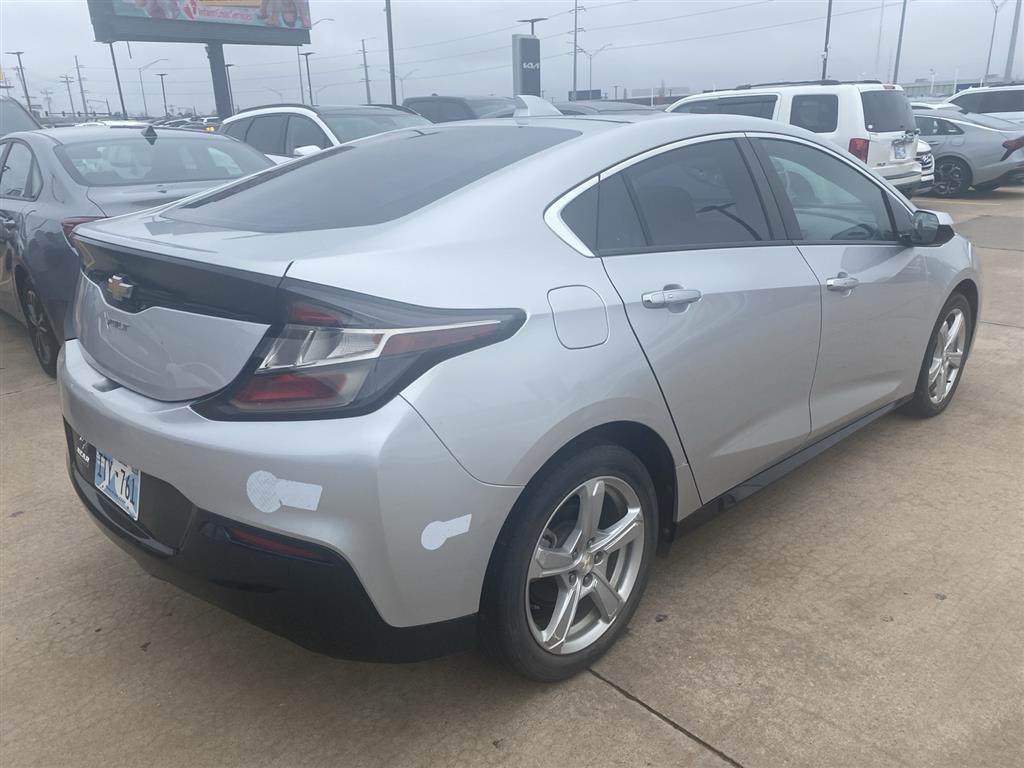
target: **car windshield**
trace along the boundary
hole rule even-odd
[[[224,138],[199,134],[185,136],[159,135],[152,143],[139,133],[126,134],[125,129],[111,129],[111,137],[100,140],[67,143],[54,148],[61,162],[75,180],[86,186],[124,186],[138,184],[228,180],[242,177],[273,165],[265,156],[245,144]]]
[[[2,98],[0,102],[0,135],[14,132],[35,130],[39,127],[27,111],[12,99]]]
[[[364,226],[382,223],[404,216],[517,161],[579,135],[577,131],[558,128],[527,126],[462,126],[442,129],[433,125],[428,129],[412,129],[393,132],[289,162],[261,175],[165,211],[165,217],[202,224],[263,232],[281,232]]]
[[[893,90],[872,90],[862,92],[861,96],[864,112],[865,127],[870,131],[878,133],[914,130],[915,122],[910,104],[903,91]]]
[[[417,114],[411,114],[397,110],[383,110],[379,112],[367,113],[323,112],[320,117],[328,126],[341,143],[396,129],[431,125],[430,121]]]
[[[492,116],[515,108],[515,103],[513,99],[505,98],[470,98],[465,101],[476,117],[480,118]]]

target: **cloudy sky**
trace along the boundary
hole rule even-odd
[[[609,45],[593,59],[593,86],[614,94],[616,86],[634,91],[660,86],[698,90],[746,82],[819,77],[827,0],[585,0],[579,19],[581,47],[591,52]],[[393,0],[397,74],[403,75],[405,96],[433,93],[468,94],[508,94],[511,89],[511,34],[529,30],[516,19],[541,16],[551,17],[536,28],[542,39],[542,85],[548,97],[564,98],[571,83],[572,0]],[[61,75],[75,76],[75,54],[81,63],[87,98],[118,103],[108,48],[95,42],[85,0],[0,0],[0,51],[23,50],[30,93],[35,100],[49,88],[54,111],[68,109],[68,94]],[[313,21],[323,20],[312,32],[312,80],[319,104],[344,104],[364,101],[359,40],[365,37],[374,101],[388,98],[386,39],[383,0],[310,0]],[[900,81],[926,77],[976,79],[984,68],[993,18],[991,0],[910,0]],[[168,103],[212,112],[213,101],[207,61],[201,45],[139,43],[115,44],[129,112],[141,111],[139,68],[156,59],[166,59],[144,71],[144,84],[151,114],[160,111],[159,72],[165,72]],[[834,0],[829,75],[836,78],[885,77],[895,52],[901,0]],[[236,103],[242,106],[299,98],[295,49],[263,46],[227,46]],[[990,71],[1003,72],[1016,0],[1005,0],[998,22]],[[17,84],[13,56],[2,56],[6,82]],[[589,63],[580,56],[579,88],[589,86]],[[77,81],[71,84],[77,108],[80,99]],[[1022,39],[1014,69],[1020,76]]]

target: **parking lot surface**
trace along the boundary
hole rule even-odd
[[[475,652],[403,667],[352,663],[316,656],[147,576],[91,523],[69,484],[56,384],[39,371],[21,325],[0,314],[0,765],[14,766],[574,766],[986,766],[1019,766],[1024,749],[1024,188],[1016,187],[948,203],[925,199],[919,205],[947,210],[980,250],[986,278],[982,321],[958,396],[943,416],[924,422],[888,415],[776,484],[689,534],[656,562],[650,585],[627,635],[590,671],[560,685],[537,685],[514,677]]]

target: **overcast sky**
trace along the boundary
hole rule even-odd
[[[586,11],[580,13],[580,45],[590,52],[610,45],[593,59],[593,86],[614,95],[616,85],[634,91],[660,85],[698,90],[755,81],[819,77],[827,0],[585,0]],[[406,77],[405,96],[433,93],[464,94],[509,94],[511,90],[511,34],[529,31],[517,18],[550,16],[536,28],[542,39],[542,85],[548,98],[564,99],[571,83],[572,0],[393,0],[397,73]],[[95,42],[85,0],[0,0],[0,51],[22,50],[30,92],[34,99],[49,88],[55,112],[68,108],[68,93],[60,75],[76,76],[74,56],[78,55],[89,100],[109,98],[116,110],[116,88],[107,47]],[[344,104],[364,101],[359,38],[366,38],[373,100],[388,99],[386,37],[383,0],[310,0],[313,21],[329,18],[312,31],[312,80],[319,104]],[[912,0],[909,7],[900,75],[901,82],[926,77],[976,79],[984,68],[993,16],[990,0]],[[150,113],[161,111],[158,72],[166,72],[167,100],[172,105],[212,112],[213,102],[207,59],[201,45],[132,43],[131,59],[123,42],[115,45],[129,112],[142,110],[138,68],[163,57],[143,74]],[[829,76],[838,78],[885,77],[895,53],[901,0],[885,0],[880,52],[876,54],[883,0],[834,0]],[[235,101],[242,106],[271,102],[299,98],[295,49],[266,46],[226,46],[226,60],[231,63]],[[1003,72],[1016,0],[1007,0],[1000,11],[990,72]],[[3,73],[19,98],[13,56],[3,55]],[[579,88],[589,87],[589,63],[580,56]],[[1021,74],[1021,39],[1014,71]],[[77,81],[71,85],[77,107],[80,100]]]

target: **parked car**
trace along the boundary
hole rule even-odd
[[[403,109],[387,106],[317,106],[280,104],[244,110],[225,120],[219,130],[223,133],[244,141],[262,152],[277,163],[381,132],[430,124],[425,118]]]
[[[1016,83],[1015,84],[975,87],[966,89],[948,98],[947,103],[955,105],[968,112],[985,114],[1013,122],[1024,124],[1024,84]]]
[[[492,96],[480,97],[432,96],[411,97],[404,100],[403,105],[411,109],[431,122],[438,123],[498,117],[510,117],[517,105],[513,98]]]
[[[83,222],[162,205],[273,165],[269,160],[248,146],[224,137],[148,127],[145,131],[102,126],[61,128],[8,134],[0,142],[0,308],[26,323],[39,364],[50,376],[54,375],[59,348],[65,337],[65,313],[73,297],[79,271],[79,259],[67,239],[74,227]]]
[[[553,105],[565,115],[651,113],[659,111],[647,105],[609,100],[583,100],[568,102],[558,102]]]
[[[5,95],[0,95],[0,136],[17,131],[29,131],[41,128],[40,124],[32,114],[15,99]]]
[[[482,640],[514,668],[535,679],[558,680],[588,667],[623,633],[644,591],[656,548],[668,545],[680,520],[743,498],[898,405],[922,417],[940,414],[954,397],[970,349],[980,300],[979,263],[947,215],[918,210],[847,153],[801,129],[741,116],[622,116],[606,120],[525,117],[394,131],[328,150],[163,209],[81,225],[72,238],[85,257],[74,316],[78,330],[61,355],[60,385],[72,483],[98,526],[151,572],[315,650],[377,660],[423,658]]]
[[[931,191],[934,181],[934,156],[928,143],[918,137],[916,158],[921,166],[921,180],[915,194],[920,195],[924,195]]]
[[[992,191],[1003,184],[1016,181],[1024,172],[1024,126],[982,114],[965,114],[948,110],[916,110],[915,119],[921,138],[929,144],[935,157],[935,180],[931,191],[938,197],[953,197],[965,194],[970,187],[985,192]]]
[[[685,97],[667,107],[668,112],[738,114],[760,117],[805,128],[834,143],[862,161],[909,197],[915,193],[920,182],[921,171],[915,157],[916,143],[912,111],[901,87],[872,81],[849,83],[834,81],[815,81],[804,83],[768,83]]]

